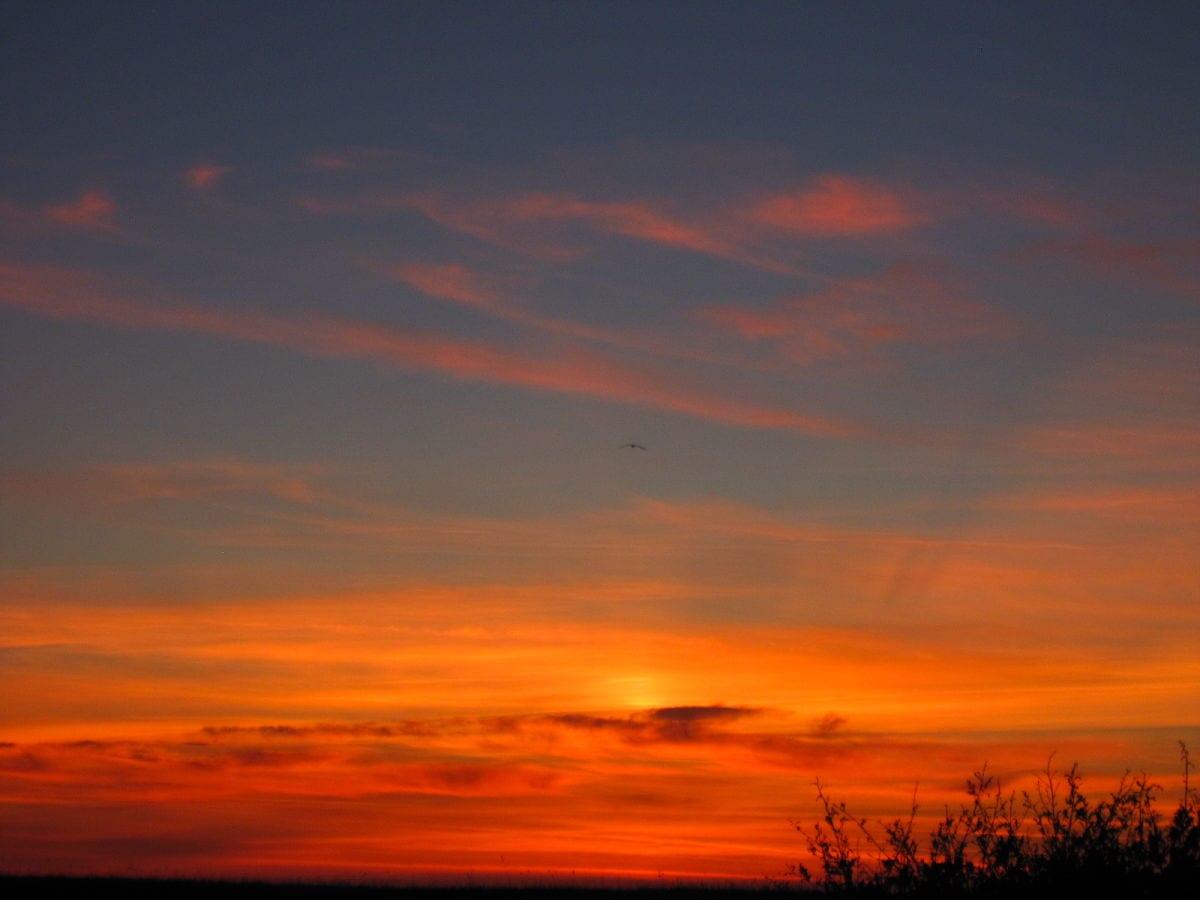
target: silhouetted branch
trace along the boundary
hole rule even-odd
[[[828,892],[943,895],[1019,890],[1042,893],[1092,888],[1110,893],[1123,890],[1126,896],[1200,896],[1200,804],[1190,784],[1191,763],[1186,746],[1180,741],[1184,791],[1182,801],[1167,825],[1153,803],[1163,789],[1144,774],[1124,773],[1112,794],[1094,803],[1085,796],[1077,763],[1064,772],[1055,771],[1052,755],[1030,792],[1023,792],[1021,801],[983,766],[966,781],[967,802],[953,812],[948,806],[929,836],[928,851],[923,857],[913,831],[918,808],[915,788],[909,817],[879,824],[883,837],[877,837],[868,821],[851,813],[844,802],[833,801],[820,781],[814,782],[823,816],[812,827],[792,822],[805,838],[808,851],[822,865],[818,878],[800,864],[794,868],[804,881]],[[864,859],[863,842],[873,855]]]

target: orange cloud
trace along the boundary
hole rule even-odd
[[[498,877],[572,869],[619,875],[640,872],[647,881],[663,870],[713,877],[762,879],[764,872],[781,873],[801,852],[788,821],[818,818],[811,785],[815,777],[858,815],[885,819],[907,812],[917,783],[918,835],[931,833],[944,806],[964,801],[962,780],[986,761],[1008,790],[1031,788],[1050,751],[1083,764],[1085,786],[1106,785],[1132,763],[1163,784],[1175,777],[1174,759],[1160,747],[1161,735],[1127,730],[1113,736],[946,734],[937,738],[889,733],[863,733],[812,738],[798,733],[709,729],[701,741],[633,743],[619,739],[622,728],[588,728],[566,714],[556,718],[519,717],[510,722],[430,720],[433,734],[466,729],[481,743],[445,749],[434,741],[363,734],[354,739],[283,733],[214,736],[175,728],[153,739],[94,738],[0,744],[0,794],[8,803],[10,837],[0,849],[0,867],[33,858],[60,871],[193,874],[323,876],[429,877],[427,867],[444,866],[460,880],[479,866]],[[652,710],[613,723],[653,720]]]
[[[767,197],[746,210],[744,215],[757,224],[780,230],[821,237],[848,237],[874,235],[913,228],[924,223],[928,217],[897,192],[871,182],[840,175],[823,175],[814,178],[811,186],[802,190]]]
[[[187,170],[184,174],[184,180],[189,187],[198,191],[205,191],[213,189],[225,175],[231,171],[231,167],[209,163],[198,163]]]
[[[113,217],[117,207],[109,195],[99,190],[90,190],[83,193],[77,201],[45,207],[44,213],[47,218],[57,224],[68,227],[96,231],[110,231],[116,228]]]
[[[1129,471],[1134,472],[1174,472],[1194,475],[1200,471],[1200,429],[1188,422],[1152,422],[1100,423],[1093,421],[1079,421],[1055,425],[1032,426],[1019,430],[1011,440],[1015,448],[1061,466],[1091,472]]]
[[[462,341],[431,332],[370,324],[324,316],[288,318],[270,314],[222,311],[173,300],[154,305],[101,293],[83,274],[51,268],[9,265],[0,267],[0,302],[28,313],[62,319],[85,319],[136,330],[189,332],[281,346],[311,355],[369,359],[400,367],[431,370],[460,379],[492,382],[667,410],[740,427],[796,431],[830,437],[860,436],[866,432],[858,426],[828,418],[731,399],[671,382],[652,372],[618,364],[600,355],[579,350],[537,358],[478,342]]]
[[[1200,400],[1195,351],[1200,332],[1190,324],[1175,323],[1146,335],[1107,344],[1102,353],[1067,372],[1046,396],[1039,421],[1015,430],[1009,439],[1010,446],[1033,461],[1043,475],[1055,475],[1061,486],[1068,477],[1080,482],[1150,490],[1188,488],[1200,479],[1200,422],[1195,414]],[[1163,479],[1175,475],[1175,483]]]
[[[1166,527],[1178,527],[1183,524],[1200,525],[1200,488],[1164,488],[1160,489],[1117,487],[1068,491],[1058,489],[1026,492],[998,497],[989,501],[989,505],[999,509],[1032,510],[1070,515],[1098,516],[1160,524]]]
[[[960,799],[962,778],[986,759],[1017,790],[1056,749],[1098,779],[1134,766],[1165,782],[1175,762],[1160,746],[1196,730],[1178,723],[1200,677],[1190,642],[1198,612],[1183,597],[1177,616],[1160,606],[1147,616],[1145,572],[1129,573],[1129,614],[1080,615],[1097,607],[1092,581],[1110,581],[1121,560],[1086,575],[1114,552],[1107,539],[1086,554],[1022,543],[824,529],[731,503],[639,503],[590,534],[575,534],[582,518],[529,524],[528,542],[552,553],[553,535],[609,542],[626,526],[639,526],[662,546],[691,547],[706,558],[722,547],[779,547],[794,563],[780,599],[806,623],[663,623],[672,603],[696,595],[697,583],[606,582],[576,567],[573,581],[414,586],[386,591],[171,603],[118,593],[106,604],[24,598],[0,603],[0,681],[11,687],[0,753],[0,789],[19,839],[0,848],[0,866],[36,851],[38,858],[103,867],[102,840],[110,859],[207,871],[262,870],[267,859],[293,873],[323,858],[360,871],[396,872],[388,866],[500,861],[516,870],[583,864],[608,871],[663,868],[759,876],[797,858],[788,819],[808,816],[810,781],[818,776],[865,816],[904,813],[917,780],[924,817]],[[891,615],[872,596],[914,550],[933,554],[922,592],[893,596]],[[723,605],[760,593],[744,572],[715,586]],[[807,623],[830,605],[858,622],[819,628]],[[166,823],[190,838],[183,848],[155,841]],[[1003,640],[1013,629],[1028,628],[1031,640]],[[823,586],[812,581],[816,570],[838,576]],[[1162,627],[1162,641],[1143,640],[1150,627]],[[639,627],[643,610],[659,618]],[[1058,730],[1083,727],[1098,737]],[[481,553],[492,536],[474,538]],[[50,803],[55,829],[44,828]]]
[[[318,497],[313,478],[321,467],[273,465],[226,459],[190,460],[163,463],[138,463],[95,466],[68,472],[23,471],[0,473],[0,484],[10,496],[35,496],[44,501],[55,496],[68,497],[75,503],[87,498],[106,503],[122,503],[149,500],[203,501],[233,497],[261,497],[293,503],[310,503]]]

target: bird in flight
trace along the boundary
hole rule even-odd
[[[646,451],[648,449],[640,444],[631,442],[621,445],[620,449],[630,449]]]

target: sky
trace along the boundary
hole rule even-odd
[[[4,1],[0,83],[0,871],[359,879],[782,878],[805,851],[792,823],[816,818],[815,780],[869,819],[907,814],[915,792],[923,823],[962,801],[965,778],[985,764],[1007,790],[1034,790],[1039,774],[1080,762],[1086,792],[1102,797],[1127,768],[1157,780],[1164,809],[1180,799],[1180,740],[1200,754],[1200,90],[1200,6],[1190,3],[33,3]]]

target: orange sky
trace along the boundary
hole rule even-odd
[[[428,866],[510,877],[543,870],[781,876],[802,851],[788,819],[815,816],[811,782],[818,777],[867,816],[901,815],[915,786],[925,815],[959,801],[964,778],[985,762],[1012,788],[1026,787],[1049,759],[1082,762],[1090,787],[1107,790],[1125,768],[1147,768],[1172,795],[1178,785],[1177,740],[1200,737],[1187,722],[1200,672],[1193,648],[1197,607],[1159,605],[1152,620],[1135,604],[1107,603],[1104,621],[1089,621],[1086,610],[1104,583],[1135,576],[1105,562],[1105,536],[1064,535],[1062,548],[994,539],[943,541],[800,526],[745,509],[637,504],[580,521],[417,523],[385,536],[395,549],[469,532],[473,551],[515,567],[514,547],[542,547],[539,567],[557,576],[524,583],[419,584],[383,591],[213,599],[186,596],[164,606],[117,572],[97,573],[81,598],[62,572],[9,581],[2,616],[7,694],[0,786],[8,815],[4,866],[22,870],[429,877]],[[684,620],[679,609],[710,590],[727,602],[796,604],[786,586],[704,566],[704,556],[731,550],[766,562],[781,554],[794,575],[818,566],[827,593],[876,598],[849,621],[808,602],[802,620],[738,626]],[[1171,555],[1188,571],[1194,549],[1166,546],[1142,581],[1171,580]],[[609,570],[570,579],[576,556],[610,553]],[[306,498],[315,495],[281,473],[240,473]],[[215,564],[192,579],[220,584],[240,576]],[[678,573],[658,580],[617,577],[623,567]],[[966,609],[951,600],[973,585],[975,601]]]

